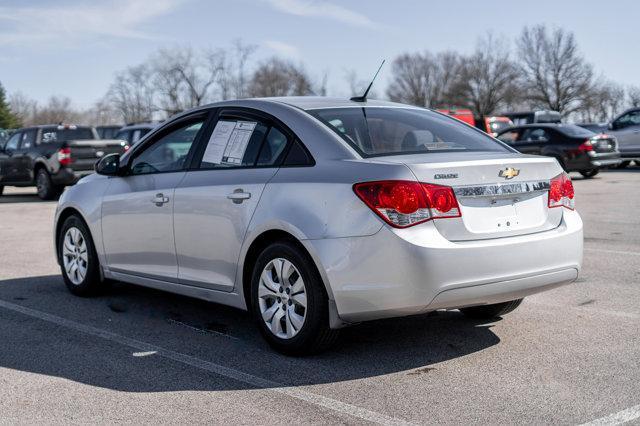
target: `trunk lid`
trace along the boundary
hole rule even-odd
[[[126,143],[121,140],[113,140],[71,140],[66,142],[65,145],[70,148],[72,161],[71,166],[73,169],[78,171],[93,170],[96,161],[106,155],[114,153],[123,154]]]
[[[478,240],[535,233],[556,228],[561,222],[563,208],[548,208],[548,192],[549,180],[563,172],[554,158],[518,154],[468,153],[448,153],[386,157],[378,160],[402,163],[409,167],[418,180],[422,182],[453,187],[461,212],[461,218],[436,219],[432,221],[440,233],[450,241],[461,241]]]

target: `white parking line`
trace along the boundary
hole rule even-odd
[[[626,251],[618,250],[600,249],[585,247],[584,250],[599,252],[609,253],[614,254],[629,255],[636,256],[640,256],[640,252]]]
[[[591,426],[618,425],[629,422],[636,419],[640,418],[640,404],[635,406],[621,411],[602,418],[591,421],[580,426]]]
[[[408,425],[408,422],[334,399],[315,394],[295,387],[288,387],[283,384],[262,378],[237,370],[137,340],[50,314],[1,300],[0,307],[15,312],[55,324],[62,327],[117,343],[148,355],[153,351],[158,356],[241,382],[257,388],[262,388],[272,391],[341,413],[374,423],[386,425]]]

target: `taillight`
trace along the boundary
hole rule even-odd
[[[578,151],[583,152],[594,151],[593,142],[591,139],[589,139],[585,141],[585,142],[578,146]]]
[[[72,160],[71,155],[71,151],[69,147],[63,147],[58,150],[57,154],[57,158],[60,165],[66,166],[71,164]]]
[[[574,191],[573,185],[570,178],[565,172],[553,178],[550,182],[550,187],[548,197],[548,204],[549,208],[560,207],[565,207],[572,210],[575,208]]]
[[[353,188],[358,197],[387,223],[394,227],[403,228],[415,225],[432,219],[461,217],[460,209],[451,187],[411,181],[391,180],[389,181],[380,181],[366,182],[355,184]]]

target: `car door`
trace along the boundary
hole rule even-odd
[[[19,182],[29,182],[33,180],[32,169],[32,160],[30,153],[34,148],[36,141],[37,129],[29,129],[24,131],[23,131],[19,146],[13,156],[16,168],[15,180]]]
[[[615,136],[618,142],[619,151],[624,154],[625,152],[634,153],[640,153],[640,110],[631,111],[617,118],[612,124],[613,130],[609,132]]]
[[[124,176],[112,177],[102,201],[102,222],[103,242],[109,270],[149,278],[175,282],[177,278],[177,268],[173,224],[174,190],[184,177],[186,168],[196,146],[197,141],[205,130],[209,112],[201,112],[169,124],[155,136],[136,148],[126,162]]]
[[[243,110],[220,110],[209,139],[203,143],[192,167],[178,186],[175,193],[174,224],[180,283],[231,292],[234,287],[238,258],[248,225],[266,184],[276,172],[293,135],[268,117]]]
[[[4,151],[0,157],[0,175],[2,184],[20,183],[18,169],[19,171],[20,156],[16,155],[22,138],[22,132],[15,132],[9,139],[5,145]]]

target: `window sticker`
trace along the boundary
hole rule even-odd
[[[215,164],[234,165],[241,165],[247,147],[257,123],[245,121],[227,121],[221,120],[217,124],[209,140],[207,147],[203,156],[203,162]]]

